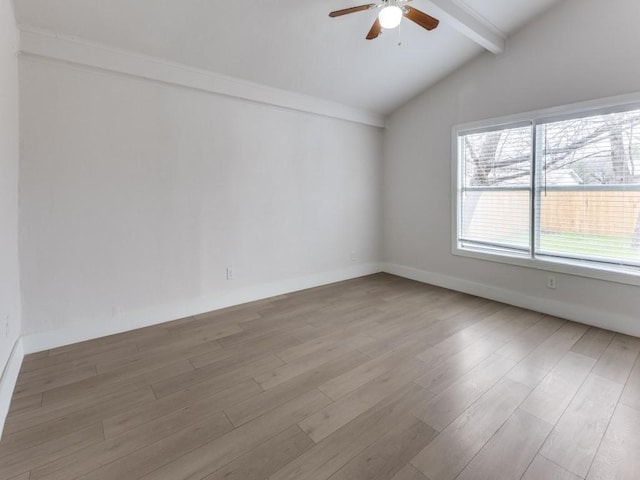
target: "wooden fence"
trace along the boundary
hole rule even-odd
[[[541,192],[540,224],[544,233],[579,233],[620,237],[633,236],[640,226],[640,191],[606,190],[566,190]],[[501,191],[476,191],[468,193],[463,203],[464,235],[469,238],[491,242],[496,241],[526,243],[529,229],[529,192],[503,190]]]
[[[620,236],[633,235],[637,227],[640,211],[640,191],[602,191],[587,190],[583,191],[555,191],[541,194],[541,229],[546,232],[583,233],[602,235]]]

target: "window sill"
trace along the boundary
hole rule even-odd
[[[622,268],[618,269],[614,265],[610,268],[595,266],[592,262],[582,261],[576,261],[565,259],[558,259],[546,257],[531,258],[522,256],[493,253],[477,249],[454,247],[452,251],[453,255],[530,268],[551,272],[560,273],[629,285],[640,286],[640,268],[636,271],[630,268],[626,269]]]

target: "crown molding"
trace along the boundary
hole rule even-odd
[[[19,24],[20,44],[19,49],[20,55],[36,59],[47,59],[92,69],[96,69],[214,94],[230,97],[281,108],[334,118],[347,121],[381,128],[385,128],[385,118],[381,114],[306,95],[275,88],[231,77],[158,58],[139,54],[36,28]]]

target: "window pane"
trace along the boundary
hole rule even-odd
[[[537,133],[540,143],[538,155],[540,173],[537,202],[540,213],[540,236],[538,253],[628,265],[640,264],[640,110],[628,112],[607,114],[546,124],[537,127]]]
[[[461,138],[464,155],[464,178],[463,182],[465,187],[476,186],[519,186],[530,187],[532,148],[532,130],[530,126],[508,129],[464,135]]]
[[[474,243],[481,245],[501,247],[509,247],[525,251],[530,251],[530,192],[526,190],[476,190],[465,192],[462,199],[462,226],[459,238],[466,244],[470,245]]]
[[[527,253],[530,249],[530,229],[531,207],[530,202],[532,143],[532,130],[530,126],[469,134],[460,136],[461,154],[460,160],[463,167],[460,204],[460,223],[458,229],[459,241],[464,245],[480,248],[506,249]]]
[[[541,231],[539,252],[543,254],[561,254],[574,258],[585,258],[623,264],[640,263],[640,245],[638,241],[638,220],[640,213],[640,191],[586,191],[549,191],[541,197]]]

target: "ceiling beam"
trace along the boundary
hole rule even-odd
[[[431,7],[429,13],[439,18],[484,48],[495,54],[503,53],[505,46],[505,37],[501,34],[491,25],[485,20],[474,14],[468,9],[461,7],[458,2],[450,0],[425,0]]]
[[[42,29],[21,25],[20,30],[20,55],[24,58],[39,61],[57,61],[74,67],[113,73],[206,93],[230,97],[281,108],[334,118],[381,128],[385,128],[385,117],[380,113],[346,105],[340,103],[255,83],[174,62],[102,45],[92,42]]]

